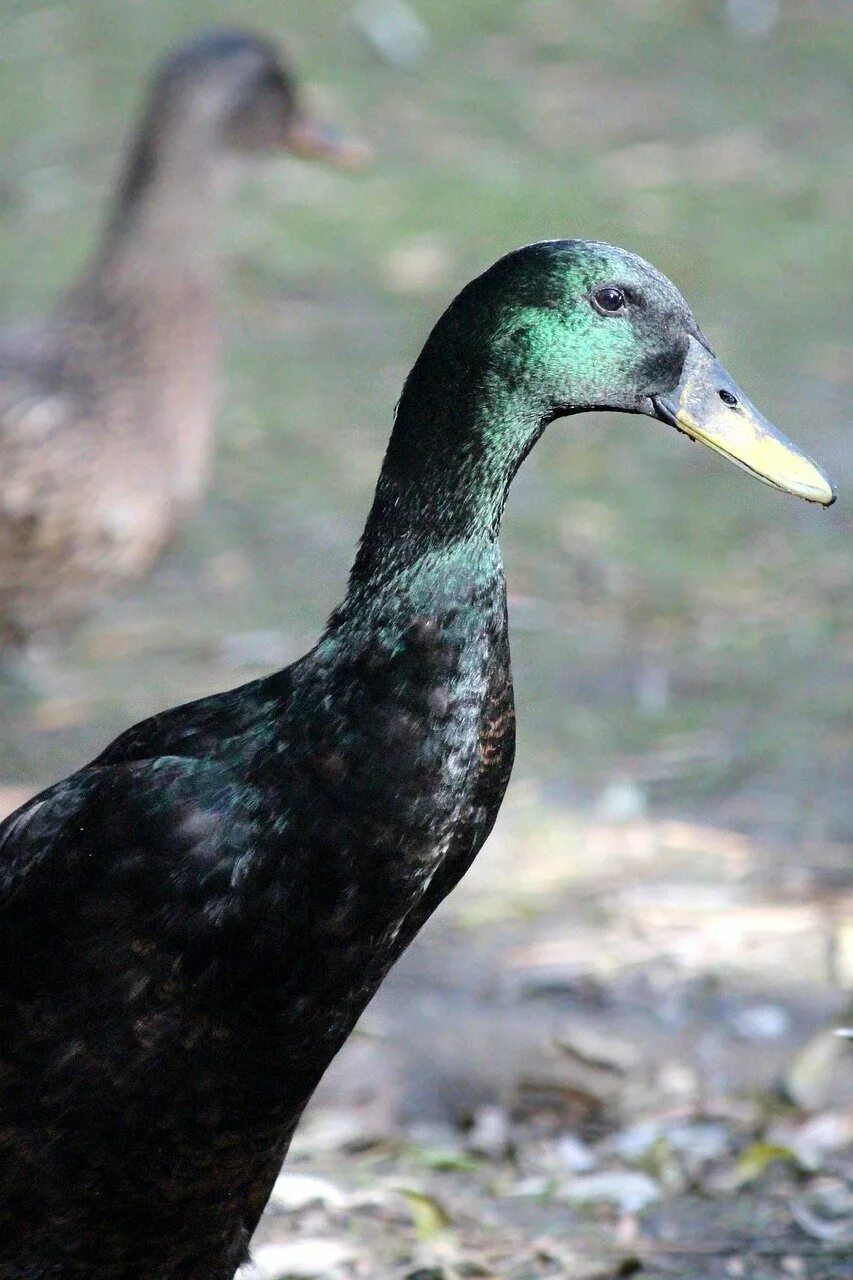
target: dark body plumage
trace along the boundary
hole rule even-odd
[[[4,827],[5,904],[2,949],[5,994],[0,1021],[5,1087],[0,1239],[16,1241],[9,1253],[0,1245],[1,1276],[230,1277],[241,1257],[306,1101],[385,973],[472,859],[494,821],[512,763],[512,720],[503,607],[479,592],[466,607],[483,610],[476,634],[463,636],[453,622],[454,607],[427,622],[404,607],[384,619],[383,636],[333,637],[289,671],[229,694],[165,714],[124,736],[89,768],[42,796]]]
[[[426,617],[404,592],[380,593],[367,620],[357,608],[340,610],[317,649],[284,673],[158,716],[123,735],[89,767],[40,796],[0,829],[3,887],[1,962],[5,990],[0,1019],[4,1097],[0,1172],[0,1277],[94,1276],[229,1280],[243,1254],[306,1101],[390,966],[469,865],[494,822],[511,769],[514,731],[503,583],[497,564],[446,580],[445,599]]]
[[[670,419],[675,411],[655,398],[677,387],[688,349],[708,350],[680,294],[651,267],[621,250],[588,242],[553,242],[510,254],[464,291],[437,324],[406,385],[347,595],[315,649],[284,672],[154,717],[123,734],[93,764],[35,798],[0,827],[0,1280],[95,1277],[117,1280],[232,1280],[299,1118],[319,1079],[387,971],[474,858],[494,823],[511,772],[514,721],[499,524],[510,480],[548,422],[581,408],[615,407]],[[599,311],[590,290],[614,277],[636,297],[635,311],[613,319]]]

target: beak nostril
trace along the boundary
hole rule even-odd
[[[730,407],[735,407],[738,403],[737,397],[729,391],[725,389],[720,389],[718,393],[722,401]]]

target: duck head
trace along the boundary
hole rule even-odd
[[[150,94],[149,128],[161,135],[204,144],[223,152],[253,153],[283,150],[346,167],[358,167],[367,156],[366,147],[313,117],[303,106],[293,74],[273,44],[249,32],[214,30],[197,34],[167,55],[156,74]]]
[[[785,492],[828,507],[835,499],[833,488],[821,470],[753,406],[720,363],[680,293],[666,277],[641,258],[622,249],[594,241],[554,241],[531,245],[505,257],[464,291],[456,303],[464,314],[474,295],[494,299],[485,311],[493,328],[490,346],[506,378],[525,385],[546,421],[585,410],[617,410],[654,417],[705,444],[763,482]]]
[[[462,290],[435,325],[403,388],[389,444],[351,580],[353,590],[390,579],[387,575],[449,546],[491,546],[498,536],[507,494],[517,470],[548,424],[559,418],[586,411],[609,410],[655,418],[703,442],[762,481],[788,493],[828,507],[835,499],[833,488],[819,467],[757,412],[722,367],[675,286],[651,265],[628,251],[599,242],[564,240],[535,243],[506,255]]]

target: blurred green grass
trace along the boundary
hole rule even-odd
[[[520,726],[519,770],[587,804],[614,778],[636,779],[653,803],[796,837],[853,835],[849,782],[852,729],[849,391],[852,23],[840,2],[782,3],[778,25],[765,40],[736,33],[721,0],[527,0],[419,0],[415,7],[432,35],[427,58],[413,71],[384,65],[354,28],[352,3],[81,0],[69,7],[7,1],[0,16],[0,319],[39,312],[85,259],[149,68],[166,47],[198,26],[221,22],[266,30],[285,42],[316,106],[373,141],[376,165],[354,179],[284,160],[255,173],[222,216],[227,353],[216,479],[209,503],[156,576],[64,642],[57,659],[69,682],[58,712],[39,714],[5,694],[0,764],[6,777],[37,783],[75,764],[130,717],[247,676],[224,662],[217,641],[235,630],[281,628],[293,657],[310,643],[340,592],[381,459],[401,381],[438,313],[461,284],[505,250],[534,239],[575,234],[617,241],[647,256],[676,280],[730,371],[761,408],[836,476],[842,500],[826,514],[772,492],[651,421],[593,416],[555,424],[517,479],[505,526]]]

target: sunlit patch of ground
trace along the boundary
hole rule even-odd
[[[390,978],[330,1073],[308,1114],[257,1240],[262,1268],[289,1258],[295,1241],[310,1255],[318,1239],[341,1249],[339,1276],[613,1277],[630,1274],[710,1280],[725,1277],[841,1277],[853,1263],[853,1051],[832,1030],[848,1017],[853,945],[846,848],[815,843],[796,849],[717,828],[666,820],[599,821],[551,806],[532,790],[508,809],[489,851]]]

